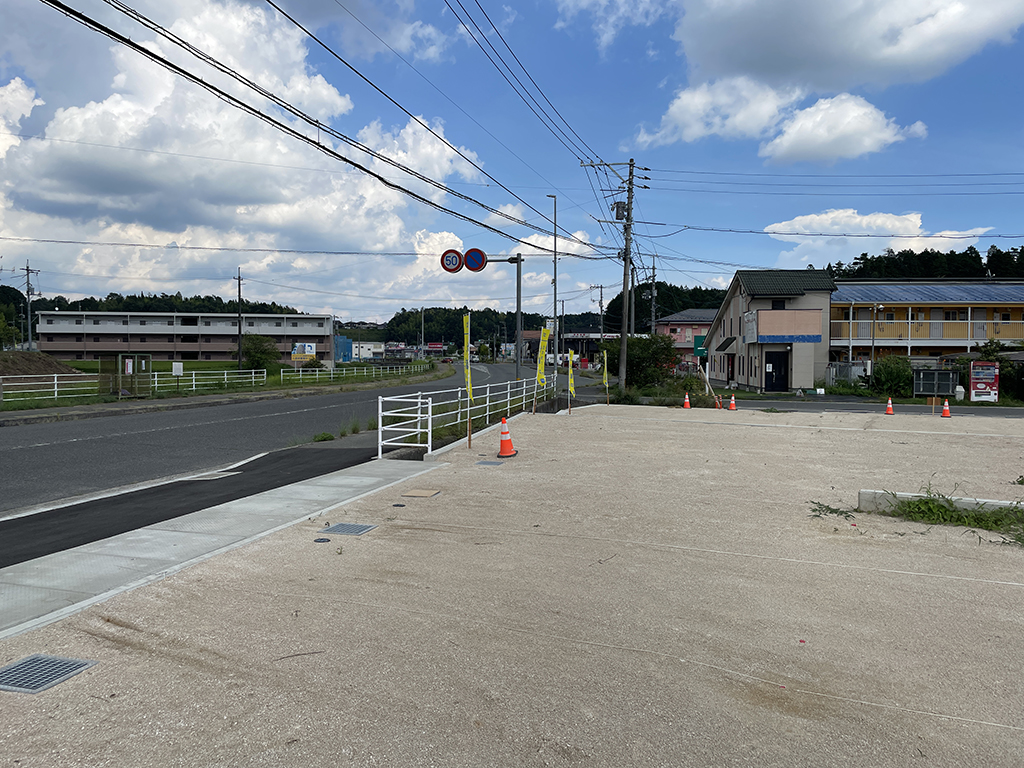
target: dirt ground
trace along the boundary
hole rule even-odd
[[[811,516],[811,501],[852,508],[860,488],[913,492],[928,484],[946,494],[1016,500],[1024,489],[1012,483],[1024,470],[1024,419],[703,411],[600,405],[563,414],[518,416],[509,423],[518,457],[493,465],[498,435],[491,432],[445,454],[436,470],[104,602],[50,626],[0,642],[0,664],[39,652],[99,661],[64,684],[37,695],[0,693],[0,763],[23,766],[784,766],[876,768],[915,766],[1019,766],[1024,764],[1024,550],[983,534],[858,514],[852,519]],[[314,543],[326,521],[377,524],[368,534]]]
[[[36,352],[14,351],[1,351],[0,356],[0,376],[50,374],[79,373],[76,369],[70,367],[46,354]]]

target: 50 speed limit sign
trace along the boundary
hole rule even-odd
[[[464,265],[464,259],[463,255],[459,250],[451,249],[444,252],[441,257],[441,266],[446,272],[455,273],[461,270]]]

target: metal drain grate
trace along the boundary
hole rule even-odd
[[[343,535],[353,535],[358,536],[377,527],[376,525],[359,524],[349,523],[339,523],[322,530],[321,533],[329,533]]]
[[[62,682],[97,663],[92,661],[64,658],[37,654],[0,668],[0,690],[27,693],[35,693],[45,690]]]
[[[500,466],[505,462],[497,461],[479,461],[475,464],[483,466]]]

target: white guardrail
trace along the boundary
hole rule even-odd
[[[281,383],[302,383],[306,382],[317,383],[324,381],[332,382],[341,379],[366,378],[366,379],[379,378],[392,375],[405,375],[423,373],[429,369],[429,365],[423,364],[402,366],[370,366],[359,368],[303,369],[281,371]]]
[[[548,383],[540,388],[534,379],[478,386],[473,388],[473,402],[469,401],[466,388],[378,397],[378,458],[382,458],[385,447],[425,447],[428,453],[433,450],[433,432],[440,428],[465,423],[469,419],[485,418],[488,424],[492,417],[508,416],[531,407],[535,400],[544,401],[555,395],[553,377],[549,377]]]
[[[55,374],[4,376],[0,377],[0,401],[93,397],[104,394],[110,394],[112,390],[111,376],[106,374]],[[262,369],[237,371],[202,371],[190,372],[179,377],[167,372],[155,372],[151,374],[151,388],[153,392],[178,390],[191,391],[263,386],[267,382],[267,371]],[[141,375],[133,377],[136,387]]]

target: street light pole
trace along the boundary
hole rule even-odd
[[[872,308],[873,312],[871,340],[871,353],[870,357],[871,367],[871,372],[869,378],[869,386],[873,385],[875,354],[875,333],[877,321],[877,313],[879,309],[884,309],[884,305],[873,304]]]

